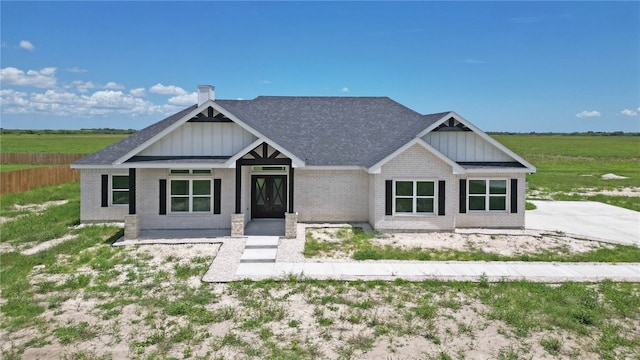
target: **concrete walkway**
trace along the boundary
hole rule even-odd
[[[277,251],[271,247],[260,248],[275,241],[273,237],[226,238],[211,267],[202,280],[206,282],[228,282],[246,279],[257,280],[270,279],[285,279],[292,276],[311,279],[360,280],[393,280],[399,278],[412,281],[418,281],[431,279],[444,280],[478,281],[485,277],[489,281],[512,280],[525,280],[538,282],[555,283],[567,281],[586,282],[594,282],[606,279],[618,281],[640,282],[640,263],[622,263],[618,264],[598,263],[556,263],[534,262],[434,261],[343,261],[319,262],[304,258],[302,252],[304,245],[305,224],[298,224],[298,239],[279,239]]]
[[[630,210],[598,202],[582,201],[532,201],[538,209],[527,211],[525,219],[527,229],[559,231],[575,237],[580,237],[619,244],[640,246],[640,212]]]
[[[285,278],[289,276],[300,276],[313,279],[368,280],[378,279],[389,280],[400,278],[407,280],[424,280],[429,279],[478,281],[485,275],[489,281],[510,280],[523,280],[551,283],[569,281],[587,282],[604,280],[640,282],[640,264],[572,263],[497,262],[438,262],[434,261],[412,262],[391,262],[365,261],[361,262],[283,263],[239,263],[236,276],[256,280],[271,278]]]
[[[245,241],[245,247],[240,259],[240,263],[275,263],[278,246],[279,238],[278,236],[248,236]]]

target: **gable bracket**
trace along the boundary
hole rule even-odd
[[[267,158],[272,159],[274,159],[278,157],[281,153],[277,150],[276,150]]]
[[[253,150],[252,150],[248,153],[255,159],[261,159],[261,156]]]

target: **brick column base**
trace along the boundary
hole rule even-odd
[[[244,231],[245,215],[241,213],[242,214],[232,214],[231,217],[231,236],[234,237],[240,237],[244,236]]]
[[[297,234],[298,212],[294,213],[285,213],[285,237],[288,238],[297,238]]]
[[[140,232],[140,224],[139,215],[125,215],[124,237],[126,240],[135,239],[139,238]]]

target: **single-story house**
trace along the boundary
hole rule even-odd
[[[72,168],[81,170],[81,222],[125,221],[125,236],[136,237],[141,229],[231,229],[232,234],[241,235],[247,222],[259,218],[286,218],[288,236],[295,235],[295,222],[367,222],[379,231],[450,231],[456,228],[523,228],[525,223],[525,175],[536,171],[535,167],[454,112],[420,114],[386,97],[310,97],[260,96],[252,100],[216,100],[212,86],[199,86],[197,103],[72,164]]]

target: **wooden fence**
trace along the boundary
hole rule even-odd
[[[2,153],[0,156],[0,163],[3,164],[69,164],[77,160],[86,155],[87,154],[75,154],[53,153]]]
[[[0,194],[26,191],[36,187],[53,185],[80,180],[80,170],[72,170],[68,164],[38,168],[26,169],[8,172],[0,172]]]

